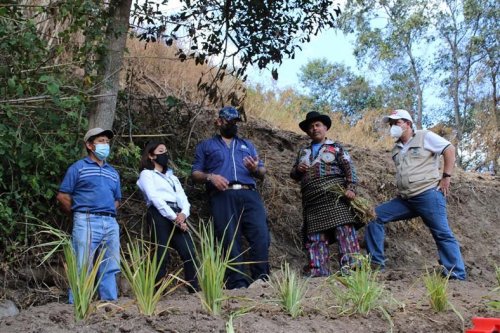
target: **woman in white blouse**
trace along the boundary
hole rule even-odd
[[[186,195],[178,179],[169,167],[169,156],[165,144],[158,142],[149,142],[143,150],[140,166],[140,174],[137,184],[143,194],[148,207],[147,219],[151,229],[151,239],[156,241],[158,245],[158,261],[162,258],[167,246],[176,250],[184,263],[184,277],[189,284],[188,289],[190,293],[199,290],[198,282],[196,276],[196,269],[193,261],[194,249],[193,241],[188,233],[188,227],[186,220],[190,212],[190,205]],[[160,280],[165,276],[169,260],[168,250],[160,264],[160,269],[156,281]]]

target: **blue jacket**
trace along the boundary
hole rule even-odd
[[[195,153],[195,159],[192,166],[192,172],[197,171],[216,174],[224,176],[231,184],[237,183],[255,186],[255,180],[243,163],[243,159],[248,156],[255,158],[259,155],[252,143],[248,140],[243,139],[235,136],[229,147],[220,135],[217,135],[201,142],[197,145]],[[260,159],[258,167],[263,167],[263,163]]]

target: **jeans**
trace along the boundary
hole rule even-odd
[[[231,289],[248,287],[249,283],[244,273],[245,270],[243,264],[238,264],[244,261],[242,256],[243,252],[241,240],[241,235],[244,235],[249,244],[248,257],[250,271],[252,280],[263,279],[267,279],[269,272],[269,251],[270,239],[265,209],[259,194],[253,190],[241,189],[243,190],[228,190],[216,193],[210,197],[211,212],[213,216],[216,236],[219,240],[223,239],[223,245],[226,251],[228,249],[234,236],[234,241],[229,256],[237,264],[232,267],[240,272],[229,269],[227,273],[226,288]]]
[[[103,259],[98,271],[97,280],[99,283],[98,289],[100,300],[116,300],[118,297],[118,291],[116,279],[116,274],[120,272],[120,250],[119,225],[114,217],[104,216],[75,212],[73,217],[72,243],[77,259],[78,269],[81,269],[85,260],[92,263],[99,250],[106,249]],[[73,304],[73,296],[70,289],[69,302]]]
[[[385,235],[384,224],[391,222],[401,220],[409,219],[420,216],[430,231],[436,243],[440,262],[445,268],[444,274],[449,274],[451,271],[451,277],[461,280],[465,280],[466,276],[466,272],[459,245],[452,232],[448,224],[446,208],[446,200],[442,192],[436,189],[430,189],[416,196],[406,199],[396,198],[391,200],[376,207],[376,212],[377,218],[369,223],[366,228],[365,237],[367,249],[373,263],[384,267],[384,239]]]

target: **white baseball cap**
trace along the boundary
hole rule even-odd
[[[403,109],[395,109],[389,116],[385,116],[381,119],[383,123],[387,123],[391,120],[395,120],[402,119],[407,120],[413,123],[412,117],[411,116],[408,111],[407,111]]]

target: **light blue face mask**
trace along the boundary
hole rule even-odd
[[[96,144],[94,153],[97,158],[102,161],[106,159],[109,155],[110,151],[110,147],[109,144]]]

